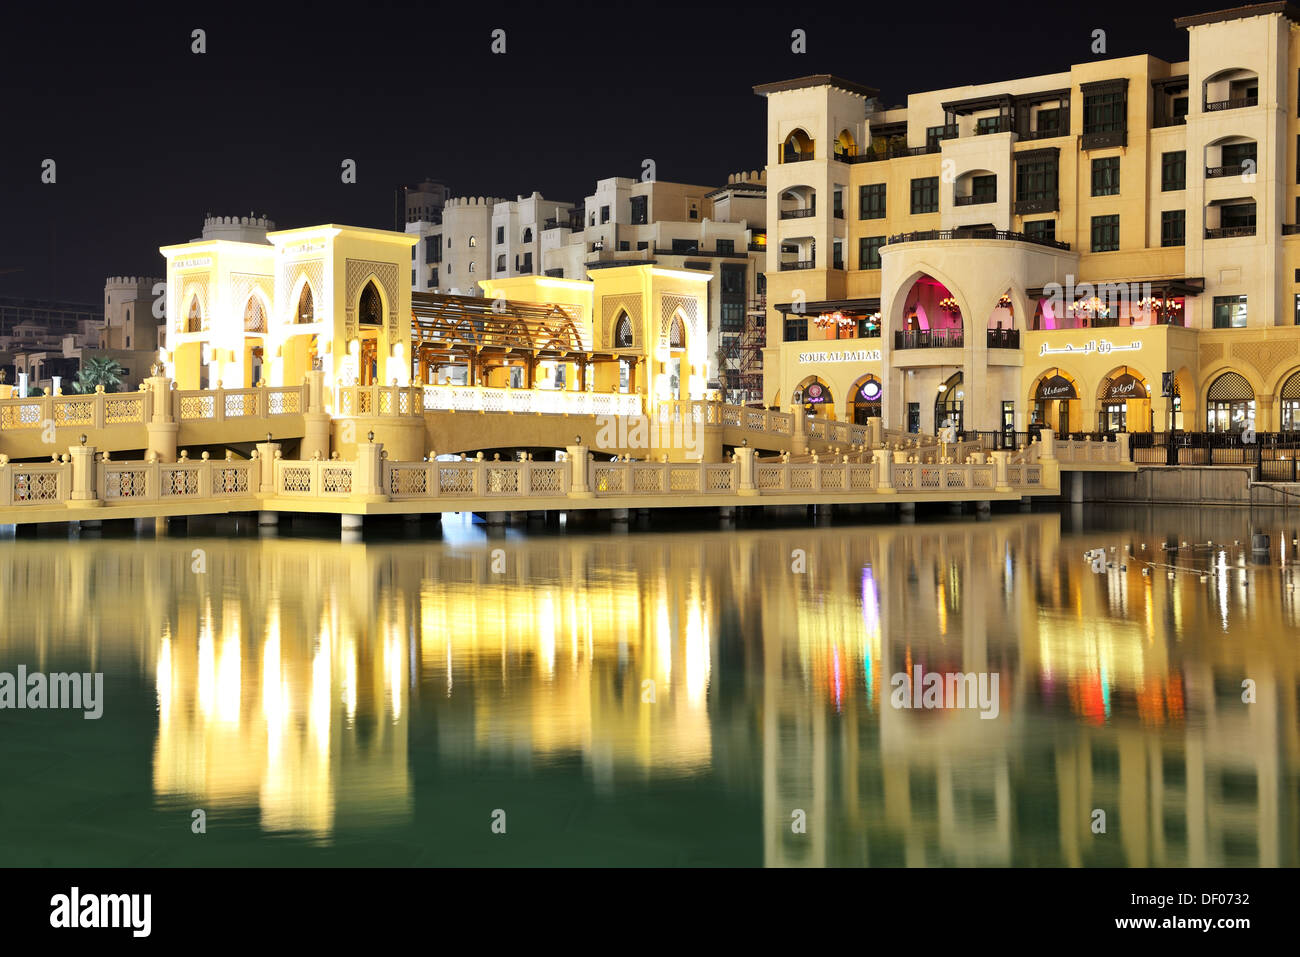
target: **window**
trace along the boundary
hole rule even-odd
[[[833,193],[833,217],[839,219],[844,219],[843,198],[843,191],[837,188]]]
[[[1037,127],[1036,131],[1039,137],[1047,137],[1065,134],[1062,128],[1062,110],[1058,108],[1045,108],[1039,110],[1037,114]]]
[[[1000,114],[995,116],[983,117],[978,118],[976,122],[976,135],[984,135],[1001,131],[1003,124],[1003,118]]]
[[[859,269],[881,269],[880,249],[885,243],[885,236],[875,236],[873,237],[861,237],[859,243]]]
[[[939,207],[939,177],[934,177],[911,179],[911,213],[916,214],[937,212]]]
[[[1220,224],[1223,229],[1249,229],[1253,230],[1256,224],[1256,207],[1254,202],[1247,202],[1220,206],[1221,217]]]
[[[1300,294],[1295,294],[1294,299],[1293,316],[1294,324],[1300,326]]]
[[[733,265],[723,265],[721,272],[720,292],[724,295],[733,295],[743,297],[745,290],[746,267]]]
[[[1185,246],[1185,210],[1180,209],[1161,212],[1161,247]]]
[[[680,254],[698,254],[698,241],[691,239],[672,239],[672,252]]]
[[[622,240],[617,243],[617,247],[618,251],[630,251],[630,241]]]
[[[630,198],[631,212],[631,225],[644,225],[648,223],[648,197],[644,196],[634,196]]]
[[[636,248],[639,251],[647,250],[649,247],[648,241],[638,241]]]
[[[358,312],[358,320],[360,324],[377,325],[382,325],[383,319],[382,299],[373,281],[367,283],[360,296]]]
[[[808,322],[806,317],[801,315],[792,316],[786,313],[783,323],[783,341],[806,341],[808,337]]]
[[[600,208],[600,222],[603,224],[608,223],[610,219],[610,206],[606,205]]]
[[[699,216],[699,208],[697,202],[691,201],[688,212],[688,219],[693,220],[698,220]]]
[[[716,242],[716,251],[720,254],[733,254],[735,250],[734,247],[734,240],[728,239],[718,239]]]
[[[1120,190],[1119,184],[1120,170],[1118,157],[1109,157],[1092,160],[1092,196],[1118,195]]]
[[[1162,191],[1174,191],[1186,189],[1186,151],[1180,151],[1162,152],[1162,172],[1161,187]]]
[[[496,243],[499,245],[504,243],[504,226],[498,226],[496,230]]]
[[[972,176],[971,183],[971,194],[975,204],[991,203],[996,201],[997,189],[997,175]]]
[[[861,186],[859,193],[859,218],[864,220],[873,219],[884,219],[886,215],[886,184],[882,183]]]
[[[743,331],[744,323],[744,304],[723,302],[720,307],[721,311],[721,326],[722,331],[738,332]]]
[[[1125,91],[1118,89],[1084,96],[1084,119],[1083,130],[1084,134],[1095,133],[1116,132],[1125,131],[1125,114],[1126,98]]]
[[[1058,194],[1058,163],[1055,157],[1045,157],[1030,161],[1022,162],[1017,165],[1016,199],[1020,202],[1055,200]]]
[[[468,239],[468,246],[472,248],[477,246],[477,241],[476,236],[471,235]]]
[[[1025,221],[1024,226],[1025,235],[1032,240],[1039,242],[1055,242],[1055,219],[1050,219],[1043,220]]]
[[[431,272],[431,276],[428,282],[428,288],[434,288],[438,286],[438,269],[434,268]]]
[[[1247,324],[1247,295],[1238,296],[1216,296],[1213,300],[1213,328],[1244,328]]]
[[[1223,145],[1221,152],[1221,166],[1226,167],[1241,167],[1243,173],[1254,171],[1257,155],[1256,142]]]
[[[522,243],[529,244],[533,242],[533,233],[531,227],[525,227],[522,234]]]
[[[496,262],[496,269],[498,272],[502,272],[506,271],[506,254],[498,254]]]
[[[1119,215],[1108,215],[1106,216],[1094,216],[1091,220],[1091,251],[1096,252],[1119,250]]]

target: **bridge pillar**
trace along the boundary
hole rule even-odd
[[[1054,432],[1050,428],[1045,428],[1041,430],[1039,441],[1040,445],[1039,460],[1054,460],[1056,456]]]
[[[872,453],[872,458],[876,471],[876,480],[875,485],[877,492],[886,493],[891,493],[895,491],[892,482],[892,474],[893,454],[890,450],[882,448],[875,448]]]
[[[275,493],[279,491],[274,488],[274,465],[276,457],[281,449],[281,444],[268,441],[257,444],[258,460],[260,464],[260,488],[263,493],[271,492]]]
[[[1081,504],[1084,500],[1084,487],[1085,473],[1081,471],[1076,471],[1071,474],[1070,500],[1072,504]]]
[[[868,447],[873,449],[880,448],[883,444],[883,422],[881,418],[877,416],[869,419],[867,423],[868,443]]]
[[[366,442],[357,444],[357,465],[353,493],[353,497],[362,501],[372,502],[387,501],[388,497],[382,490],[383,475],[382,458],[383,444],[373,442]]]
[[[95,457],[96,447],[85,445],[69,446],[71,461],[71,488],[69,505],[78,507],[99,506],[103,504],[97,496],[95,485],[96,474]]]
[[[989,453],[995,465],[995,475],[994,484],[996,489],[1000,491],[1009,491],[1008,462],[1009,453],[1004,450],[998,450]]]
[[[309,412],[304,415],[304,434],[301,444],[300,458],[304,460],[311,460],[318,452],[320,458],[327,461],[330,457],[331,416],[326,412]]]
[[[569,496],[577,498],[590,498],[594,496],[589,487],[588,480],[588,447],[583,445],[566,446],[566,452],[570,463],[571,473]]]
[[[754,496],[758,494],[755,481],[755,463],[757,450],[749,447],[743,447],[735,450],[735,455],[739,470],[737,489],[739,496]]]
[[[171,380],[167,376],[159,374],[145,380],[150,396],[151,416],[146,424],[147,440],[146,454],[152,451],[160,463],[174,463],[177,458],[177,451],[179,426],[172,414]]]
[[[791,454],[798,455],[806,454],[808,450],[806,430],[807,416],[802,406],[793,403],[790,407],[792,418],[791,443]]]

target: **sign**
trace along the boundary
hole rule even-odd
[[[813,382],[807,386],[803,393],[802,400],[806,403],[820,403],[828,401],[829,395],[820,382]]]
[[[879,402],[881,399],[881,385],[876,379],[868,379],[863,385],[859,391],[859,396],[861,400],[868,402]]]
[[[1062,347],[1050,347],[1046,342],[1041,346],[1039,355],[1060,354],[1077,354],[1086,355],[1094,353],[1105,355],[1115,352],[1132,351],[1140,351],[1142,346],[1141,341],[1136,341],[1123,345],[1117,345],[1108,340],[1103,339],[1099,340],[1091,340],[1080,347],[1068,343]]]
[[[1124,373],[1111,380],[1107,388],[1104,398],[1109,399],[1122,399],[1145,398],[1147,395],[1145,387],[1136,377],[1128,373]]]
[[[207,267],[211,265],[212,261],[211,256],[204,256],[200,257],[191,257],[179,259],[174,262],[175,269],[183,269],[201,267]]]
[[[799,353],[797,359],[798,364],[880,361],[883,357],[880,349],[836,352],[821,352]]]
[[[1162,397],[1173,397],[1176,393],[1175,373],[1167,371],[1162,373]]]
[[[1060,399],[1074,399],[1078,398],[1074,385],[1062,376],[1058,374],[1043,380],[1038,387],[1036,398],[1045,400]]]

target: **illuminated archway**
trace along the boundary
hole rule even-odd
[[[1140,372],[1128,366],[1119,366],[1103,378],[1098,389],[1098,432],[1143,432],[1151,430],[1151,386]]]
[[[1059,368],[1052,368],[1041,374],[1031,386],[1029,398],[1033,410],[1030,424],[1031,430],[1036,427],[1049,428],[1060,435],[1083,430],[1082,389],[1075,376]]]
[[[946,427],[954,427],[959,434],[964,429],[964,402],[963,373],[958,371],[947,379],[940,387],[935,403],[935,433]]]
[[[1248,428],[1254,429],[1256,406],[1256,399],[1254,390],[1247,379],[1238,372],[1228,371],[1219,375],[1208,388],[1206,400],[1207,430],[1213,432],[1240,432]]]
[[[848,399],[846,412],[848,419],[856,424],[865,425],[871,418],[880,418],[882,413],[883,388],[879,379],[874,374],[868,374],[861,377],[854,385]]]
[[[796,128],[787,135],[782,146],[782,163],[814,159],[814,141],[802,128]]]
[[[807,414],[825,417],[834,418],[834,404],[833,395],[828,385],[816,376],[807,376],[795,389],[792,394],[792,402],[797,405],[802,405]]]

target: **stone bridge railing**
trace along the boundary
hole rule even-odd
[[[1133,463],[1129,445],[1130,437],[1128,433],[1117,433],[1114,441],[1095,441],[1090,437],[1079,439],[1062,439],[1055,436],[1051,429],[1043,429],[1038,439],[1012,454],[1011,464],[1033,464],[1049,457],[1055,460],[1060,466],[1099,465],[1128,465]]]
[[[183,391],[173,390],[167,393],[167,404],[161,411],[156,407],[155,391],[146,387],[135,393],[108,393],[0,399],[0,431],[41,430],[48,427],[97,429],[122,425],[143,426],[156,419],[162,410],[164,419],[182,422],[203,420],[218,421],[302,414],[306,409],[306,386]]]
[[[336,414],[343,416],[374,415],[418,415],[428,412],[446,411],[529,414],[609,415],[632,416],[641,415],[643,410],[642,396],[635,394],[586,392],[561,390],[500,388],[441,385],[393,386],[340,386]]]
[[[68,505],[123,505],[187,500],[193,502],[254,497],[259,491],[259,470],[256,462],[245,460],[184,460],[174,463],[130,461],[119,462],[94,458],[94,449],[85,456],[62,455],[57,463],[10,463],[0,458],[0,509]]]

